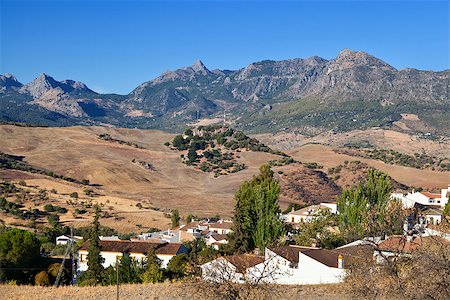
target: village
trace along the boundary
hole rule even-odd
[[[450,234],[439,231],[439,226],[445,217],[443,211],[449,200],[450,186],[438,193],[412,191],[406,194],[394,193],[390,194],[390,201],[399,203],[404,211],[408,212],[403,221],[402,234],[378,236],[368,236],[332,249],[321,248],[316,245],[304,246],[289,244],[282,246],[267,246],[263,254],[257,249],[249,253],[220,256],[201,265],[201,280],[222,283],[230,281],[236,283],[264,283],[297,285],[341,283],[358,259],[365,259],[376,264],[383,264],[398,257],[407,256],[430,245],[429,240],[438,239],[450,244]],[[100,255],[104,258],[103,268],[114,267],[121,256],[129,257],[140,265],[145,265],[149,249],[153,248],[162,268],[166,268],[174,257],[188,253],[188,249],[183,243],[201,240],[206,246],[218,251],[228,244],[233,228],[233,220],[212,218],[211,219],[197,220],[161,231],[136,235],[127,240],[120,240],[118,236],[99,236]],[[312,223],[325,214],[338,215],[339,210],[336,202],[324,203],[308,206],[297,210],[293,209],[279,216],[285,224],[294,229]],[[89,242],[83,242],[82,237],[63,235],[56,238],[56,244],[69,246],[73,243],[81,243],[77,254],[75,278],[88,269],[88,256]],[[289,240],[291,233],[287,233],[285,238]]]

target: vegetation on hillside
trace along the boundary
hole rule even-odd
[[[216,125],[202,126],[192,129],[186,129],[183,135],[178,135],[174,137],[171,146],[178,151],[187,151],[187,153],[181,155],[185,164],[194,166],[205,172],[214,172],[216,177],[222,175],[238,172],[246,168],[245,164],[240,163],[235,159],[239,157],[239,152],[246,151],[265,152],[285,156],[281,151],[276,151],[254,139],[247,136],[242,132],[228,127]],[[170,147],[170,142],[165,144]]]
[[[111,137],[111,135],[106,133],[102,133],[104,134],[99,134],[98,137],[99,139],[107,141],[129,146],[140,149],[145,149],[145,148],[133,142],[129,142],[115,138]]]
[[[380,149],[361,149],[357,147],[353,147],[349,150],[343,149],[335,150],[337,153],[373,159],[380,160],[388,164],[392,164],[415,168],[420,169],[428,169],[440,171],[450,171],[450,162],[449,158],[441,158],[434,156],[430,156],[423,152],[421,153],[414,153],[414,155],[410,155],[399,152],[394,150]]]

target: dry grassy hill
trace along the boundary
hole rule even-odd
[[[122,209],[128,208],[129,213],[139,213],[135,206],[139,202],[160,210],[178,208],[183,215],[190,213],[202,216],[211,216],[217,214],[230,217],[233,207],[233,195],[242,181],[249,179],[258,172],[259,166],[279,156],[261,152],[242,152],[238,160],[249,167],[245,170],[217,178],[210,173],[206,173],[183,164],[179,153],[164,146],[164,142],[172,140],[173,135],[159,131],[151,130],[116,129],[100,127],[37,128],[3,125],[0,128],[0,151],[11,154],[24,156],[26,162],[34,166],[47,169],[56,173],[82,180],[87,178],[92,183],[102,185],[94,189],[106,197],[115,197],[108,203],[124,203]],[[45,176],[35,179],[26,179],[31,183],[50,190],[56,184],[54,179]],[[116,139],[137,144],[140,148],[99,139],[97,135],[106,133]],[[154,169],[147,169],[133,162],[133,159],[150,163]],[[146,218],[141,214],[137,219],[152,218],[149,214]],[[84,188],[72,186],[69,190]],[[58,184],[67,185],[59,180]]]
[[[289,154],[296,159],[305,162],[316,162],[323,166],[324,170],[345,164],[346,161],[360,161],[372,167],[380,170],[389,174],[392,178],[400,183],[408,186],[421,187],[428,189],[435,190],[445,187],[450,183],[450,172],[442,172],[429,170],[425,170],[389,164],[376,160],[351,156],[343,154],[336,153],[332,147],[314,144],[309,144],[287,152]],[[344,185],[349,185],[347,181]]]

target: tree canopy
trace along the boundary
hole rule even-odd
[[[235,204],[233,222],[233,232],[230,237],[231,240],[230,245],[232,251],[240,253],[250,251],[256,248],[263,252],[266,246],[274,243],[280,237],[284,234],[284,226],[280,216],[280,211],[278,203],[278,199],[280,191],[279,183],[273,177],[273,172],[267,164],[260,167],[260,173],[250,181],[243,182],[239,189],[235,195]]]

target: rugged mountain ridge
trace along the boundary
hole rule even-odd
[[[341,130],[371,126],[388,126],[400,118],[400,113],[421,113],[424,120],[433,114],[443,117],[437,121],[430,117],[430,129],[449,114],[448,108],[450,103],[448,89],[449,70],[438,72],[410,69],[398,70],[381,60],[369,54],[346,49],[340,52],[335,59],[327,60],[316,56],[304,59],[294,59],[279,61],[268,60],[254,63],[236,71],[220,70],[209,70],[199,59],[191,66],[168,72],[137,87],[127,95],[103,95],[95,93],[82,83],[70,80],[58,81],[43,73],[32,82],[22,86],[11,74],[0,77],[0,102],[7,98],[13,104],[16,98],[34,108],[39,107],[59,114],[72,123],[104,123],[119,126],[172,129],[182,126],[199,118],[221,116],[226,110],[228,120],[248,130],[267,131],[288,129],[303,130],[308,127],[310,132],[333,129]]]

